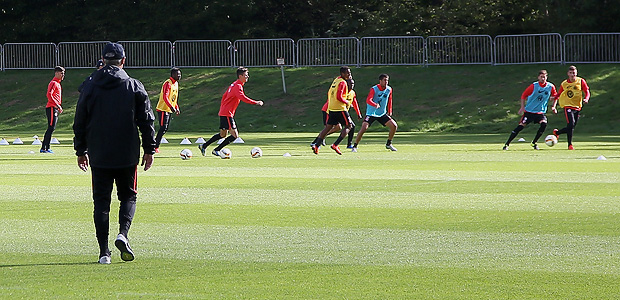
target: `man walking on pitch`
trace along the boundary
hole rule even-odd
[[[568,79],[563,81],[558,92],[559,95],[554,102],[552,106],[552,112],[557,113],[556,105],[559,101],[560,107],[564,109],[567,125],[564,129],[553,129],[553,133],[558,139],[560,134],[566,134],[567,136],[568,150],[574,150],[572,142],[573,133],[579,119],[580,112],[584,103],[588,103],[590,98],[590,91],[585,79],[577,76],[577,68],[574,66],[570,66],[567,73]]]
[[[312,151],[317,155],[326,135],[331,131],[334,126],[341,124],[342,128],[340,135],[331,146],[331,149],[335,151],[337,154],[342,155],[339,144],[352,128],[352,124],[353,122],[348,112],[351,103],[347,100],[348,88],[346,80],[348,80],[351,76],[351,71],[349,67],[345,66],[340,68],[340,76],[334,79],[328,91],[328,116],[327,123],[324,128],[319,134],[314,143],[311,144]]]
[[[212,152],[213,155],[220,156],[220,150],[239,137],[237,127],[234,118],[235,113],[240,101],[259,106],[263,106],[263,101],[257,101],[251,99],[245,95],[243,87],[245,83],[249,80],[249,72],[247,68],[239,67],[236,72],[237,80],[231,84],[223,96],[221,100],[220,110],[218,114],[220,118],[220,132],[215,134],[204,144],[197,146],[203,156],[206,156],[206,148],[214,142],[222,138],[226,138]],[[231,135],[226,137],[229,132]]]
[[[539,150],[537,142],[546,129],[547,123],[546,113],[549,99],[553,97],[554,99],[558,96],[555,87],[551,82],[547,82],[548,74],[546,70],[540,70],[538,74],[538,81],[528,86],[521,96],[521,106],[518,113],[523,115],[518,125],[511,133],[502,150],[507,150],[511,142],[526,125],[530,123],[536,123],[540,124],[539,128],[531,144],[534,150]]]
[[[360,130],[357,135],[355,143],[352,148],[352,152],[357,152],[358,145],[361,140],[364,133],[373,122],[376,121],[389,128],[389,133],[385,148],[394,151],[398,150],[392,145],[392,141],[398,126],[395,120],[391,117],[392,113],[392,88],[388,85],[389,81],[389,76],[386,74],[379,74],[379,83],[371,88],[366,101],[367,105],[366,116],[363,122]]]
[[[156,138],[156,145],[155,152],[159,154],[159,149],[162,138],[168,130],[172,112],[179,115],[180,111],[177,101],[178,101],[178,82],[181,78],[181,73],[180,69],[175,67],[170,70],[170,78],[163,83],[160,94],[158,103],[156,107],[157,113],[159,120],[159,129]]]
[[[92,80],[86,83],[77,104],[73,127],[74,135],[74,147],[76,151],[78,167],[84,171],[91,167],[94,210],[93,215],[100,252],[99,264],[111,264],[110,251],[108,247],[109,219],[112,189],[115,182],[118,197],[120,201],[119,214],[119,232],[114,245],[121,251],[121,260],[128,261],[134,260],[134,253],[129,244],[127,237],[135,213],[137,188],[137,169],[140,153],[140,130],[143,150],[142,165],[146,171],[152,166],[155,143],[154,116],[148,95],[142,83],[138,80],[130,77],[123,69],[125,62],[125,52],[121,44],[109,43],[104,47],[102,55],[106,66],[94,74]]]
[[[47,129],[44,136],[40,153],[54,153],[50,148],[51,138],[57,124],[58,117],[63,111],[61,104],[62,104],[62,91],[61,82],[65,76],[65,69],[61,66],[56,66],[54,72],[54,77],[48,85],[46,96],[48,101],[46,105]]]

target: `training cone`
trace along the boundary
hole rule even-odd
[[[284,157],[291,157],[292,155],[291,154],[287,152],[288,153],[284,153],[283,156]]]
[[[160,143],[161,144],[168,144],[169,143],[165,137],[162,137]]]
[[[201,137],[200,137],[194,142],[197,144],[204,144],[207,142]]]
[[[60,143],[57,138],[52,138],[50,142],[50,144],[60,144]]]
[[[188,138],[184,138],[181,142],[180,144],[184,145],[191,144],[192,144],[190,140]]]
[[[9,145],[9,142],[4,138],[3,137],[0,141],[0,145]]]
[[[519,137],[518,142],[524,142],[527,141],[523,138],[520,138]]]
[[[37,138],[32,142],[32,145],[40,145],[42,144],[40,140]]]
[[[40,138],[37,136],[39,135],[35,135],[31,138],[36,139]]]
[[[23,143],[23,142],[19,137],[17,138],[13,141],[13,144],[18,145],[24,144]]]
[[[239,137],[237,138],[232,142],[235,143],[244,143],[244,140]]]
[[[217,144],[221,144],[224,140],[224,138],[222,138],[218,140],[217,143]]]
[[[601,155],[596,159],[599,160],[607,160],[607,158],[605,156]]]

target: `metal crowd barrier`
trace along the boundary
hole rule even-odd
[[[173,65],[173,44],[169,41],[118,41],[124,47],[127,58],[125,63],[125,67],[130,68],[171,68]]]
[[[341,66],[345,65],[352,66],[359,66],[359,51],[358,53],[359,39],[352,37],[345,38],[320,38],[300,39],[297,43],[297,50],[298,60],[297,64],[299,67],[320,66]]]
[[[424,65],[425,61],[424,56],[424,52],[425,42],[423,37],[419,36],[392,36],[390,37],[363,37],[360,41],[360,65]]]
[[[496,56],[494,62],[495,65],[518,64],[553,63],[562,63],[562,39],[561,34],[553,33],[547,34],[506,35],[500,35],[496,36],[494,41],[495,47],[495,51]]]
[[[295,61],[294,40],[287,38],[282,39],[264,39],[238,40],[234,42],[233,47],[234,66],[257,67],[272,67],[279,66],[278,59],[284,59],[283,66],[295,66]]]
[[[565,35],[564,40],[564,47],[565,63],[620,63],[620,33],[570,33]]]
[[[489,35],[432,36],[427,38],[413,36],[364,37],[359,40],[354,37],[301,39],[296,42],[291,39],[256,39],[238,40],[233,43],[227,40],[180,40],[173,43],[169,41],[119,41],[124,45],[127,55],[126,67],[132,68],[208,67],[230,67],[239,66],[262,67],[286,66],[293,67],[324,66],[407,65],[522,64],[553,63],[620,63],[620,33],[569,33],[563,37],[555,32],[546,34],[499,35],[492,39]],[[49,69],[61,64],[68,68],[92,68],[107,40],[90,42],[36,43],[7,43],[0,46],[0,69]]]
[[[5,43],[3,53],[5,65],[3,69],[48,69],[52,68],[58,64],[57,59],[57,48],[55,44],[51,43]]]
[[[101,59],[101,54],[104,47],[109,41],[96,41],[94,42],[62,42],[58,44],[58,64],[66,68],[94,68],[97,60]]]
[[[427,38],[427,65],[448,65],[471,64],[493,64],[492,55],[493,57],[493,43],[491,37],[487,35],[463,35],[459,36],[431,36]]]
[[[233,67],[233,61],[231,57],[232,43],[227,40],[180,40],[174,42],[174,66],[183,68],[202,67]]]

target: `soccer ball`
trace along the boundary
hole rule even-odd
[[[183,149],[180,153],[180,157],[184,160],[187,160],[191,158],[193,154],[192,154],[191,150],[187,149]]]
[[[550,147],[552,147],[557,144],[558,141],[555,135],[547,135],[545,139],[545,144]]]
[[[220,150],[220,157],[223,159],[230,159],[232,157],[232,153],[230,149],[226,148],[222,148],[224,149]]]
[[[262,157],[262,152],[261,148],[257,147],[253,147],[255,148],[252,148],[250,153],[252,158],[257,158]]]

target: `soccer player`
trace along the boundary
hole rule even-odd
[[[354,86],[354,81],[352,77],[346,80],[348,91],[346,99],[351,104],[347,108],[348,111],[352,105],[355,110],[359,119],[361,119],[361,115],[355,91],[353,90]],[[348,133],[348,137],[347,148],[352,148],[352,141],[354,134],[355,123],[353,122],[351,123],[352,127]],[[328,108],[329,100],[327,100],[324,105],[322,109],[323,117],[323,124],[327,126],[328,112]],[[327,134],[326,137],[335,132],[338,132],[342,130],[342,126],[340,124],[336,124]],[[317,136],[311,145],[316,143],[319,137]],[[324,139],[321,145],[324,146],[325,144]]]
[[[118,198],[120,202],[118,217],[119,231],[114,244],[120,251],[122,260],[127,261],[134,260],[134,253],[128,242],[128,232],[132,223],[136,207],[137,181],[137,169],[140,153],[140,137],[137,130],[141,132],[143,153],[142,164],[146,172],[152,165],[155,146],[154,116],[148,95],[142,83],[138,80],[130,77],[123,69],[126,58],[122,45],[115,43],[109,43],[104,47],[102,55],[106,66],[95,74],[85,86],[78,100],[73,128],[74,134],[74,147],[76,151],[78,167],[84,171],[91,167],[94,211],[93,215],[97,239],[100,251],[99,264],[111,264],[111,255],[108,246],[109,222],[111,195],[115,183]]]
[[[392,88],[388,85],[389,81],[389,75],[385,74],[379,74],[379,83],[371,88],[366,101],[367,104],[366,115],[361,128],[357,135],[355,143],[352,148],[352,152],[357,152],[358,145],[361,140],[364,133],[373,122],[376,121],[389,128],[389,133],[385,148],[394,151],[398,150],[392,145],[392,141],[398,126],[395,120],[391,117],[392,113]]]
[[[162,138],[168,130],[172,112],[179,115],[180,111],[178,104],[178,82],[181,78],[181,73],[180,69],[175,67],[170,70],[170,78],[163,83],[160,94],[158,103],[156,107],[160,127],[156,137],[156,145],[155,152],[159,154],[159,149]]]
[[[574,66],[570,66],[567,73],[568,79],[563,81],[558,92],[559,96],[554,100],[552,107],[552,112],[557,113],[556,105],[559,103],[560,107],[564,109],[567,125],[564,129],[553,129],[553,133],[558,139],[560,134],[566,134],[567,136],[568,150],[574,150],[572,143],[573,133],[579,119],[580,112],[584,103],[588,103],[590,98],[590,91],[585,79],[577,76],[577,68]]]
[[[327,123],[324,128],[319,134],[316,140],[311,146],[312,151],[317,155],[327,133],[331,131],[336,124],[341,124],[342,128],[340,135],[331,146],[331,149],[335,151],[338,155],[343,155],[338,145],[341,142],[351,129],[351,125],[353,122],[348,112],[348,108],[351,104],[347,99],[348,89],[346,81],[350,78],[351,74],[350,68],[346,66],[340,67],[340,76],[334,79],[328,91],[328,118]]]
[[[510,143],[525,126],[530,123],[536,123],[540,124],[539,128],[531,144],[534,150],[539,150],[537,142],[544,132],[546,128],[547,124],[546,112],[547,110],[549,99],[557,97],[557,92],[554,85],[550,82],[547,81],[548,75],[547,70],[540,70],[538,73],[537,81],[528,86],[521,96],[521,106],[518,112],[522,116],[518,125],[511,133],[502,150],[508,150]]]
[[[221,100],[220,110],[218,114],[220,118],[220,132],[215,134],[204,144],[198,146],[203,156],[206,156],[206,148],[214,142],[222,138],[226,138],[212,152],[213,155],[220,156],[220,150],[239,137],[237,127],[234,118],[236,110],[241,101],[254,105],[263,106],[263,101],[258,101],[251,99],[245,95],[243,87],[245,83],[249,80],[249,72],[247,68],[239,67],[236,72],[237,76],[237,80],[231,84],[223,96]],[[231,135],[226,137],[229,132]]]
[[[54,70],[54,78],[49,82],[46,95],[47,97],[46,111],[47,123],[48,126],[44,136],[40,153],[53,153],[50,147],[51,138],[57,124],[58,117],[63,111],[61,104],[62,104],[62,89],[61,82],[65,76],[65,68],[61,66],[56,66]]]

